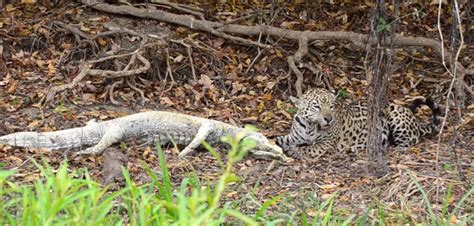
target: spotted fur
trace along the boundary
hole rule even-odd
[[[317,158],[328,152],[345,151],[349,150],[358,152],[366,149],[367,138],[368,134],[367,121],[368,110],[366,102],[355,102],[350,104],[346,104],[332,93],[323,89],[313,89],[308,91],[299,98],[290,97],[290,99],[295,105],[297,109],[297,113],[294,117],[290,133],[276,138],[277,144],[282,147],[287,155],[296,158],[303,156],[311,158]],[[382,119],[382,144],[385,146],[391,145],[396,147],[407,148],[419,142],[421,137],[426,136],[435,132],[436,126],[439,122],[438,118],[441,112],[436,104],[430,100],[417,99],[411,104],[409,108],[392,103],[383,110]],[[433,114],[433,124],[423,124],[417,120],[413,112],[422,104],[428,105],[431,109]]]

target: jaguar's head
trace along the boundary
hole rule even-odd
[[[296,121],[299,123],[306,123],[310,125],[313,125],[320,130],[324,131],[330,128],[334,121],[334,110],[336,98],[335,94],[327,90],[323,89],[310,89],[299,98],[294,97],[290,97],[290,99],[293,103],[297,109],[297,112],[294,119]]]

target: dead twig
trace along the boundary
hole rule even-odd
[[[122,58],[128,56],[133,55],[137,53],[138,53],[139,49],[136,50],[128,53],[116,55],[112,55],[104,57],[101,58],[96,60],[93,60],[87,61],[91,64],[93,64],[106,61],[109,60],[118,58]]]
[[[166,49],[166,57],[167,71],[166,69],[167,73],[165,79],[166,81],[166,77],[169,75],[173,83],[175,83],[175,82],[172,71],[171,66],[169,61],[170,55],[169,56],[169,51],[170,50]]]
[[[193,80],[196,81],[198,80],[196,74],[195,70],[194,63],[192,55],[192,49],[191,45],[187,44],[182,40],[172,40],[172,42],[178,43],[186,47],[188,56],[190,63],[191,70],[192,72]]]
[[[194,65],[193,61],[192,52],[192,48],[189,46],[187,46],[187,51],[188,55],[191,68],[192,74],[194,81],[197,81],[197,78]]]
[[[99,75],[106,78],[116,78],[125,77],[129,76],[143,73],[147,71],[150,67],[151,66],[149,61],[139,53],[135,54],[137,55],[138,60],[142,62],[143,66],[139,68],[131,70],[123,71],[102,70],[97,69],[93,69],[89,70],[88,74],[91,75]]]
[[[456,147],[457,149],[457,141],[456,143],[457,137],[457,131],[454,124],[452,126],[453,134],[452,143],[451,145],[452,151],[454,154],[455,161],[457,166],[458,174],[461,181],[467,182],[461,166],[460,159],[457,152]]]
[[[247,68],[245,72],[247,74],[253,66],[260,58],[265,49],[263,49],[263,52],[259,47],[258,49],[258,53],[256,57],[255,57]],[[258,42],[261,42],[261,38],[262,36],[260,33],[258,40]]]
[[[93,64],[85,63],[80,66],[79,70],[79,74],[75,77],[71,83],[61,85],[53,87],[49,90],[45,96],[40,102],[45,103],[45,104],[52,100],[56,94],[56,93],[61,92],[67,89],[70,89],[74,87],[87,76],[89,71]]]
[[[71,83],[61,85],[53,87],[49,90],[41,102],[45,104],[52,100],[57,93],[65,90],[74,88],[80,82],[88,75],[97,76],[101,76],[107,78],[121,78],[140,74],[146,72],[151,67],[150,63],[146,58],[141,55],[140,50],[142,49],[138,49],[132,52],[124,54],[107,56],[96,60],[92,60],[84,63],[80,65],[79,73],[73,80]],[[103,62],[108,60],[126,57],[131,55],[129,62],[124,70],[115,71],[109,70],[91,69],[95,63]],[[141,67],[134,69],[129,69],[135,62],[137,58],[142,63]],[[114,87],[119,83],[114,83],[109,91],[109,95],[112,102],[115,104],[117,103],[112,97]],[[143,92],[135,86],[131,88],[138,92],[143,98],[144,96]],[[132,84],[131,82],[126,84]],[[142,100],[145,101],[146,99]]]

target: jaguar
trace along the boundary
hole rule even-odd
[[[366,149],[368,133],[368,108],[366,100],[348,103],[341,96],[322,88],[308,90],[300,98],[290,97],[297,110],[292,122],[290,133],[276,138],[276,142],[284,151],[286,155],[295,158],[308,157],[312,159],[318,158],[326,153],[346,151],[359,152]],[[416,99],[407,107],[395,103],[391,103],[381,111],[381,117],[382,144],[384,147],[393,146],[404,150],[419,142],[420,138],[434,134],[439,124],[441,112],[437,104],[429,98]],[[432,123],[422,122],[413,114],[420,105],[426,105],[432,110]]]

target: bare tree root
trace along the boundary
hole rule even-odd
[[[321,84],[327,89],[333,92],[335,91],[333,86],[332,86],[330,81],[331,81],[330,75],[318,69],[310,62],[308,63],[302,63],[300,67],[305,68],[311,71],[315,76],[315,83],[319,85],[321,85]]]
[[[192,46],[188,44],[187,44],[182,40],[172,40],[170,41],[183,45],[185,48],[186,46],[189,61],[190,63],[191,70],[194,82],[198,80],[197,77],[195,69],[194,62],[192,55]],[[169,62],[167,59],[167,65],[169,69]],[[169,58],[169,54],[167,51],[168,56]]]
[[[297,68],[296,63],[300,64],[303,58],[303,57],[307,55],[308,53],[308,41],[307,32],[303,32],[303,34],[298,41],[299,45],[298,49],[293,56],[289,56],[287,59],[289,65],[291,70],[296,74],[297,78],[296,82],[295,83],[295,88],[297,93],[297,97],[301,97],[302,93],[303,73]]]
[[[337,31],[298,31],[279,28],[267,25],[248,26],[235,24],[228,24],[201,19],[197,19],[188,15],[180,15],[171,13],[161,10],[149,8],[145,9],[124,5],[118,6],[99,2],[96,0],[81,0],[82,3],[92,8],[100,11],[122,15],[128,15],[143,18],[147,18],[187,27],[193,30],[208,32],[217,36],[246,45],[254,46],[262,48],[271,48],[271,46],[250,40],[234,36],[235,35],[256,36],[263,35],[276,36],[282,38],[299,41],[300,48],[298,50],[303,56],[307,54],[302,46],[307,45],[307,41],[324,40],[348,41],[357,46],[364,47],[364,43],[368,43],[369,35],[361,34],[353,32]],[[412,46],[432,48],[438,54],[445,57],[448,63],[451,62],[452,54],[448,51],[436,40],[423,37],[406,37],[399,35],[395,35],[393,40],[388,41],[387,45],[401,46]],[[297,94],[301,92],[302,73],[298,69],[296,65],[299,61],[296,54],[287,58],[291,71],[297,75],[297,80],[295,87]],[[459,64],[458,68],[468,74],[474,74],[472,69],[465,71],[463,66]],[[464,85],[462,90],[456,93],[464,93]],[[304,44],[299,40],[306,39]]]
[[[40,102],[45,104],[52,100],[56,94],[56,93],[69,89],[73,88],[78,85],[78,83],[84,79],[88,74],[89,71],[92,66],[91,64],[85,63],[80,66],[79,70],[79,74],[75,77],[71,83],[66,84],[53,87],[49,90],[45,96]]]
[[[104,77],[108,79],[121,79],[141,74],[147,71],[151,66],[149,61],[144,57],[140,54],[141,49],[138,49],[132,52],[124,54],[107,56],[96,60],[87,61],[80,66],[79,73],[73,80],[71,83],[66,84],[53,87],[49,90],[41,102],[45,104],[49,103],[54,97],[57,93],[65,90],[75,88],[87,75],[94,76],[100,76]],[[122,70],[117,71],[96,69],[91,69],[95,63],[103,62],[108,60],[126,57],[131,55],[129,62],[126,67]],[[144,95],[143,91],[136,87],[134,83],[132,83],[127,80],[127,84],[134,90],[139,93],[142,98],[142,102],[147,100]],[[113,90],[118,83],[116,82],[110,87],[109,94],[112,103],[116,104],[119,103],[112,98]],[[142,66],[135,69],[130,69],[131,65],[135,65],[136,58],[141,62]],[[119,81],[122,83],[124,81]]]
[[[149,100],[149,99],[145,97],[144,91],[137,87],[136,80],[135,82],[135,77],[130,77],[132,78],[126,78],[127,85],[139,94],[141,98],[141,104],[143,104],[147,101]]]
[[[75,48],[80,48],[81,44],[85,43],[89,44],[92,48],[94,55],[96,54],[96,50],[99,49],[95,41],[97,39],[102,37],[115,35],[122,34],[128,34],[134,36],[139,36],[146,39],[146,36],[142,34],[126,28],[115,26],[112,24],[106,24],[105,26],[109,31],[102,32],[95,35],[91,37],[77,28],[71,25],[66,24],[60,21],[55,21],[52,23],[64,29],[70,33],[75,36],[75,40],[78,45],[79,46]]]
[[[70,25],[64,23],[59,21],[54,21],[53,24],[54,24],[61,27],[69,32],[74,35],[76,42],[78,45],[79,46],[83,43],[88,43],[92,48],[94,55],[96,54],[96,49],[98,49],[98,47],[94,41],[86,34],[80,30],[80,29]]]
[[[122,79],[118,81],[116,81],[112,84],[108,90],[108,95],[110,100],[112,104],[119,105],[120,103],[116,100],[115,99],[113,95],[113,93],[115,89],[116,86],[120,84],[123,84],[123,79]]]
[[[127,84],[142,97],[142,103],[149,100],[145,96],[144,92],[137,86],[135,80],[138,75],[148,71],[151,66],[149,60],[141,54],[147,48],[163,42],[159,42],[148,43],[149,39],[162,40],[162,35],[144,34],[134,31],[113,23],[108,23],[104,25],[109,31],[102,32],[92,36],[83,32],[78,28],[74,26],[66,24],[60,21],[54,21],[53,24],[65,30],[73,35],[77,44],[75,48],[79,51],[84,51],[84,47],[82,44],[86,43],[96,57],[98,48],[95,40],[102,37],[123,34],[141,37],[140,46],[134,51],[126,53],[118,54],[120,50],[112,48],[112,50],[108,52],[106,56],[98,59],[86,61],[80,65],[78,74],[71,83],[53,87],[49,89],[46,95],[42,98],[41,102],[44,106],[51,101],[55,96],[59,92],[76,87],[86,76],[99,76],[108,79],[118,80],[109,87],[108,95],[113,104],[119,104],[113,97],[114,90],[118,84]],[[114,70],[105,70],[97,69],[97,64],[113,60],[115,66]],[[125,68],[123,68],[124,63],[119,62],[129,58]],[[175,5],[173,2],[169,4]],[[129,79],[126,77],[134,77]]]

